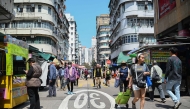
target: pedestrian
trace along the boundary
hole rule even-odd
[[[120,92],[126,92],[127,86],[128,88],[129,80],[129,74],[130,72],[128,67],[127,66],[126,62],[124,61],[121,62],[121,66],[118,70],[118,72],[120,79],[119,78],[120,88]]]
[[[178,109],[181,104],[180,99],[180,87],[182,76],[182,63],[181,61],[177,56],[178,49],[174,47],[173,47],[169,49],[171,57],[169,57],[167,62],[166,69],[165,77],[166,89],[167,92],[173,101],[174,103],[174,109]],[[173,87],[175,91],[175,95],[172,91],[172,89]]]
[[[26,72],[26,74],[27,82],[26,80],[27,91],[29,98],[30,104],[30,108],[28,109],[40,109],[40,100],[38,92],[39,88],[40,87],[42,82],[39,77],[41,76],[42,72],[42,70],[40,66],[35,62],[34,58],[29,58],[27,62],[29,63],[29,70],[24,72]]]
[[[96,66],[94,66],[92,74],[93,82],[94,86],[92,87],[95,87],[95,77],[94,77]]]
[[[49,77],[49,95],[46,97],[53,97],[51,96],[56,97],[56,89],[55,85],[57,77],[57,72],[56,65],[58,64],[58,60],[56,59],[55,58],[49,68],[49,74],[50,72],[48,79]]]
[[[106,85],[109,87],[110,87],[110,85],[111,73],[108,67],[106,67],[105,72]]]
[[[77,73],[77,77],[76,82],[75,82],[78,87],[78,85],[79,81],[78,81],[80,77],[80,72],[78,68],[76,68]]]
[[[70,62],[69,61],[68,66],[65,70],[65,76],[64,76],[66,80],[67,78],[67,83],[68,93],[67,94],[69,95],[74,94],[73,91],[73,87],[75,80],[76,82],[77,76],[77,72],[74,66],[72,66],[72,62]]]
[[[159,92],[160,96],[161,99],[164,104],[166,101],[164,92],[162,86],[162,69],[158,66],[156,61],[154,59],[153,64],[153,65],[151,69],[151,77],[150,75],[152,82],[152,91],[149,92],[150,100],[150,101],[154,101],[154,92],[155,88],[157,88]],[[153,79],[156,77],[152,77],[157,75],[153,73],[157,73],[159,77],[159,79]]]
[[[146,88],[146,76],[149,75],[150,75],[149,70],[146,64],[144,64],[144,59],[145,61],[144,55],[141,53],[139,53],[136,58],[136,63],[132,65],[130,71],[131,69],[130,73],[129,88],[131,88],[131,85],[134,92],[134,99],[132,101],[132,109],[136,109],[136,107],[135,103],[140,99],[141,99],[140,102],[140,109],[144,109],[145,100]]]
[[[64,69],[62,65],[59,65],[58,69],[58,73],[60,82],[60,90],[63,89],[64,90],[63,84],[64,82],[64,73],[65,73]]]
[[[101,82],[102,74],[101,67],[98,63],[97,66],[94,72],[94,78],[96,78],[96,86],[97,88],[101,88]]]
[[[84,72],[86,80],[88,79],[88,72],[86,68]]]

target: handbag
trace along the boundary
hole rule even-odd
[[[146,88],[146,82],[142,80],[138,80],[137,71],[137,64],[135,64],[135,73],[136,75],[137,87],[142,88]]]
[[[146,76],[146,82],[148,87],[151,86],[152,86],[152,82],[150,78],[150,76]]]
[[[161,78],[160,77],[157,72],[155,68],[153,66],[153,71],[152,80],[155,81],[160,81]]]

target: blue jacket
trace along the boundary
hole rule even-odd
[[[120,75],[120,79],[125,80],[126,80],[126,79],[128,76],[128,67],[124,68],[126,69],[120,68],[120,69],[119,73],[123,73],[123,75]]]
[[[49,71],[50,69],[49,80],[56,79],[57,75],[56,77],[56,69],[55,65],[51,64],[53,65],[50,65],[50,68]]]

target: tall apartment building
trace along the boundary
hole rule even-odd
[[[78,41],[79,37],[78,39],[79,35],[77,33],[77,26],[76,22],[73,15],[72,17],[70,13],[67,13],[65,14],[68,20],[70,25],[69,30],[69,51],[68,56],[69,54],[69,60],[75,62],[76,62],[77,57],[76,54],[76,49],[78,49],[76,46],[76,41]]]
[[[178,43],[189,43],[190,41],[190,37],[189,39],[190,33],[190,0],[156,0],[154,1],[155,11],[155,36],[157,39],[159,44],[160,43],[164,44],[173,43],[171,44]]]
[[[153,0],[135,0],[131,1],[127,0],[110,0],[109,6],[110,12],[110,18],[111,34],[110,38],[111,56],[112,61],[115,62],[120,52],[122,52],[126,53],[132,50],[143,46],[148,45],[156,44],[156,40],[154,37],[154,15],[153,4]]]
[[[94,61],[97,62],[97,41],[95,36],[93,36],[91,40],[91,44],[92,54],[92,60],[96,60]]]
[[[0,31],[6,33],[4,34],[9,34],[14,37],[18,39],[20,39],[27,42],[28,44],[33,46],[37,48],[42,52],[48,53],[58,57],[56,58],[67,58],[68,44],[68,32],[69,24],[64,14],[65,6],[64,4],[65,0],[14,0],[14,10],[16,13],[15,19],[9,23],[1,24],[1,28]]]
[[[110,23],[110,19],[108,14],[103,14],[101,15],[96,17],[96,30],[97,46],[97,62],[101,64],[105,64],[105,62],[108,58],[109,60],[110,53],[111,53],[109,45],[110,28],[109,21]]]
[[[1,12],[0,17],[0,22],[9,22],[15,18],[15,13],[13,9],[14,7],[14,0],[9,0],[11,1],[5,0],[0,0],[0,14]]]

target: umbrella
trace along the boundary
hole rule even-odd
[[[117,64],[119,64],[124,61],[125,62],[127,62],[130,58],[131,60],[131,57],[127,55],[124,55],[123,52],[120,52],[120,53],[117,60]]]

